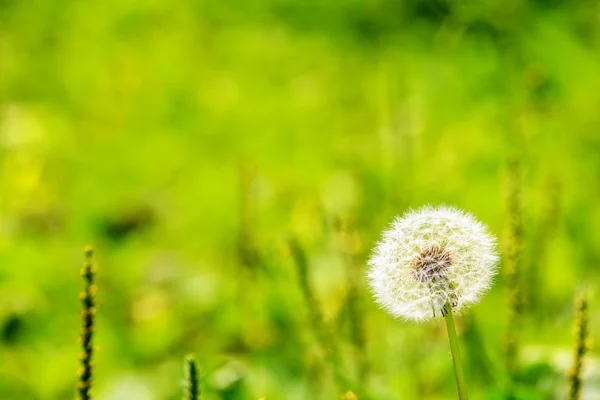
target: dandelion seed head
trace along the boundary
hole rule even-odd
[[[395,220],[383,234],[381,241],[376,245],[369,262],[368,278],[375,298],[379,305],[395,317],[416,321],[425,321],[442,314],[444,307],[449,303],[454,312],[459,312],[467,306],[476,302],[490,287],[497,270],[498,259],[495,239],[487,231],[486,227],[469,214],[455,208],[443,206],[439,207],[426,206],[418,210],[410,211]]]

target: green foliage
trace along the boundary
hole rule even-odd
[[[504,183],[510,159],[520,158],[523,238],[521,269],[522,306],[518,331],[518,372],[513,383],[505,370],[505,341],[509,311],[505,265],[491,293],[456,322],[471,398],[500,399],[510,390],[521,400],[568,396],[566,372],[571,347],[571,300],[584,282],[590,290],[590,305],[597,304],[600,255],[600,135],[600,58],[596,4],[584,2],[510,0],[505,2],[359,0],[341,1],[290,0],[102,1],[2,0],[0,8],[0,398],[53,400],[72,397],[77,371],[80,278],[73,270],[81,243],[94,242],[101,267],[94,360],[94,398],[100,399],[180,400],[181,355],[196,350],[203,369],[203,399],[332,399],[350,391],[361,399],[455,399],[455,383],[442,320],[424,326],[392,320],[372,303],[364,278],[365,260],[384,226],[409,207],[445,203],[467,210],[491,227],[505,249],[510,221]],[[310,288],[323,325],[331,331],[345,383],[321,382],[323,350],[298,280],[297,267],[285,249],[286,237],[296,237],[305,255]],[[582,398],[598,397],[586,380],[597,381],[597,351],[587,352]],[[339,246],[337,218],[353,220],[353,254]],[[591,307],[589,332],[600,331]],[[551,192],[549,181],[561,189]]]

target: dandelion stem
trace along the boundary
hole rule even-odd
[[[466,381],[464,376],[464,372],[462,367],[458,342],[452,311],[451,305],[447,304],[444,311],[452,357],[454,366],[459,399],[462,400],[467,400],[467,392]]]

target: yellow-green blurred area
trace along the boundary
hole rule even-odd
[[[82,250],[88,242],[96,248],[98,291],[94,392],[97,399],[181,399],[184,354],[195,351],[199,359],[205,399],[338,399],[349,389],[361,399],[456,399],[456,389],[443,318],[421,325],[394,320],[374,305],[364,276],[371,247],[394,216],[428,203],[454,205],[474,213],[497,237],[503,255],[510,243],[510,203],[522,206],[524,244],[519,276],[523,300],[519,339],[519,370],[512,384],[503,362],[509,307],[504,260],[492,291],[456,321],[472,399],[566,399],[573,354],[573,297],[584,290],[590,294],[591,336],[600,333],[598,283],[600,260],[600,5],[597,1],[525,0],[493,1],[306,0],[102,1],[0,0],[0,399],[66,399],[74,396],[78,368]],[[584,399],[600,399],[600,359],[593,347],[584,364]],[[293,255],[301,249],[307,256],[307,285]],[[326,351],[322,337],[329,338],[335,351]]]

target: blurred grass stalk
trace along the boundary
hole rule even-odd
[[[589,334],[588,329],[589,320],[588,315],[588,304],[586,295],[584,293],[575,299],[575,306],[576,316],[574,326],[575,342],[574,361],[569,376],[570,381],[569,400],[581,400],[581,395],[582,379],[581,377],[583,364],[583,360],[588,349],[587,339]]]
[[[92,394],[91,390],[92,386],[93,369],[92,365],[93,347],[93,335],[95,328],[95,315],[96,311],[95,304],[95,295],[97,292],[97,287],[95,284],[95,271],[93,259],[93,247],[87,246],[84,251],[85,255],[85,262],[81,272],[84,282],[84,291],[79,295],[83,305],[83,310],[81,314],[82,322],[82,327],[80,333],[80,340],[82,348],[80,355],[82,366],[79,372],[79,380],[77,385],[78,399],[83,400],[88,400],[92,398]]]
[[[236,252],[235,277],[233,281],[236,306],[236,310],[242,310],[241,317],[237,320],[239,324],[238,331],[242,333],[242,343],[248,339],[247,333],[254,322],[254,314],[252,310],[261,299],[257,299],[253,292],[248,290],[248,281],[258,284],[258,280],[262,261],[261,254],[256,243],[254,217],[254,195],[255,167],[248,161],[242,159],[238,161],[237,179],[238,189],[238,220]]]
[[[237,249],[240,266],[246,271],[255,271],[260,264],[260,258],[259,254],[253,233],[252,226],[253,188],[255,177],[255,173],[253,165],[246,161],[239,161],[238,165],[239,185],[239,225]]]
[[[505,364],[508,375],[514,380],[518,371],[519,343],[519,335],[523,305],[520,281],[523,255],[524,239],[522,195],[522,169],[521,160],[516,157],[509,161],[508,168],[507,184],[508,188],[507,198],[508,218],[508,233],[505,262],[505,273],[508,307],[509,305],[507,327],[505,341]]]
[[[561,192],[559,183],[556,177],[552,177],[546,185],[544,210],[541,219],[535,240],[531,244],[531,254],[535,255],[529,264],[526,273],[527,291],[524,295],[525,301],[527,305],[528,314],[535,317],[543,314],[534,313],[538,307],[544,307],[544,299],[542,291],[544,284],[542,277],[542,272],[547,260],[548,248],[550,241],[553,237],[557,228],[560,210],[560,196]]]
[[[332,367],[337,391],[338,389],[347,389],[347,381],[341,370],[341,360],[338,348],[331,331],[324,319],[309,279],[309,270],[308,261],[305,253],[298,241],[292,238],[288,242],[290,251],[296,266],[298,283],[305,301],[309,315],[312,330],[320,345],[324,354],[325,360],[322,366],[324,372],[328,371],[328,366]]]
[[[361,241],[355,228],[353,222],[349,217],[339,217],[339,232],[340,244],[345,260],[348,285],[348,290],[346,304],[349,317],[350,329],[350,335],[355,352],[357,369],[357,377],[355,386],[356,390],[359,394],[364,395],[364,386],[368,379],[369,371],[369,367],[366,346],[366,332],[359,276],[358,259],[361,249]]]

